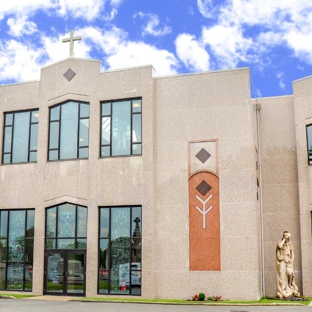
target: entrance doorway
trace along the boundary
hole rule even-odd
[[[53,251],[47,251],[45,257],[45,261],[46,265],[45,270],[45,283],[44,292],[45,294],[58,295],[81,296],[85,296],[85,250],[80,251],[74,250],[55,250]]]

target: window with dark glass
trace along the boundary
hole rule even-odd
[[[4,134],[3,145],[2,162],[3,164],[12,163],[33,162],[37,161],[37,152],[38,132],[39,110],[28,110],[30,111],[10,112],[4,114]]]
[[[7,290],[32,291],[33,279],[33,257],[34,235],[34,210],[1,210],[0,213],[0,290]]]
[[[130,100],[126,100],[110,102],[105,102],[101,103],[101,145],[100,156],[103,157],[117,156],[132,155],[142,155],[142,103],[141,99],[132,99]]]
[[[86,249],[87,240],[87,208],[85,207],[68,203],[65,203],[60,205],[47,208],[46,213],[46,249]]]
[[[307,142],[308,158],[308,164],[312,164],[312,124],[306,126],[307,138]]]
[[[128,207],[101,207],[99,210],[99,218],[100,222],[99,227],[99,258],[98,291],[99,294],[141,295],[141,238],[142,228],[141,207],[137,206],[132,206]]]
[[[69,101],[50,108],[50,114],[49,143],[48,160],[59,160],[83,158],[88,158],[89,146],[89,104],[73,101]]]

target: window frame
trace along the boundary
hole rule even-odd
[[[142,296],[142,205],[126,205],[124,206],[99,206],[98,213],[99,218],[98,225],[98,256],[97,279],[97,295],[113,295],[120,296],[118,295],[129,296]],[[124,294],[122,293],[118,294],[112,293],[110,288],[111,284],[111,245],[112,241],[111,236],[112,232],[111,225],[111,211],[117,208],[130,208],[130,239],[129,267],[129,293]],[[140,240],[140,270],[133,270],[131,265],[132,261],[131,256],[132,253],[131,242],[134,239]],[[133,208],[140,208],[141,236],[133,236],[133,219],[132,221]],[[101,236],[101,209],[109,209],[108,236]],[[108,268],[106,269],[101,268],[101,240],[108,240],[108,252],[108,265],[107,263]],[[141,276],[140,285],[140,293],[132,293],[131,288],[131,272],[140,272],[140,278]],[[100,273],[101,270],[108,271],[108,286],[107,293],[100,292]]]
[[[48,132],[48,142],[47,161],[61,161],[68,160],[85,159],[89,159],[89,150],[90,140],[89,136],[90,130],[90,102],[79,101],[70,99],[63,102],[53,105],[49,107]],[[76,141],[77,149],[76,158],[60,158],[61,150],[61,131],[62,127],[61,123],[62,113],[62,106],[71,102],[78,103],[78,107],[77,130],[77,143]],[[88,134],[88,145],[86,146],[79,147],[80,124],[80,120],[88,119],[89,123]],[[58,139],[57,148],[50,148],[50,144],[51,126],[52,123],[58,123]],[[88,105],[89,107],[89,112],[88,117],[81,117],[81,104]],[[57,107],[60,107],[59,111],[59,115],[57,120],[51,120],[51,110]],[[88,148],[88,157],[79,157],[80,149],[85,149]],[[57,151],[58,156],[57,159],[50,159],[50,151]]]
[[[32,121],[32,112],[38,112],[39,115],[39,109],[40,108],[33,108],[35,109],[31,109],[15,111],[4,112],[3,115],[4,116],[3,127],[2,160],[2,165],[12,164],[25,163],[33,163],[37,162],[38,144],[39,116],[38,114],[38,121]],[[28,146],[28,150],[27,161],[19,162],[12,162],[13,158],[14,150],[13,152],[14,138],[14,131],[15,115],[19,113],[25,113],[28,112],[29,114],[28,135],[28,140],[27,144]],[[30,149],[31,140],[31,136],[32,132],[31,131],[32,125],[34,125],[36,124],[38,125],[37,132],[37,148],[36,150]],[[10,152],[5,152],[5,140],[6,128],[11,128],[11,137]],[[6,125],[6,116],[10,114],[12,114],[12,124],[10,125]],[[32,152],[36,152],[36,160],[30,160],[30,156]],[[10,161],[8,162],[4,162],[4,159],[5,155],[10,155]]]
[[[100,145],[99,156],[100,158],[121,157],[138,156],[142,156],[142,138],[143,134],[142,127],[142,97],[136,97],[134,98],[128,98],[115,100],[103,101],[100,102]],[[127,102],[125,101],[130,101],[131,110],[130,115],[130,154],[112,155],[113,130],[112,132],[112,117],[113,107],[112,107],[114,103]],[[141,129],[141,139],[138,143],[133,141],[133,115],[141,115],[140,125]],[[102,144],[102,132],[103,118],[108,117],[110,118],[110,144]],[[134,112],[133,108],[133,104],[136,100],[141,102],[141,110],[138,112]],[[103,104],[110,104],[110,114],[103,114]],[[141,153],[133,153],[133,145],[141,145]],[[109,156],[102,156],[102,147],[109,147]]]
[[[0,219],[1,217],[2,212],[6,211],[7,212],[6,221],[6,237],[4,238],[0,236],[0,240],[6,240],[6,259],[5,274],[4,285],[5,285],[4,289],[0,289],[2,291],[15,291],[32,292],[33,290],[33,282],[32,285],[31,283],[32,287],[31,289],[25,289],[26,280],[25,275],[26,254],[27,250],[26,246],[27,246],[26,242],[32,240],[33,244],[32,254],[34,259],[34,248],[35,226],[35,209],[33,208],[27,208],[23,209],[1,209],[0,212]],[[23,283],[22,290],[18,289],[8,289],[8,267],[10,263],[9,258],[9,250],[10,246],[9,246],[10,224],[10,213],[14,211],[23,211],[25,215],[24,238],[24,247],[23,270]],[[33,237],[27,236],[28,212],[29,211],[33,211],[34,213],[34,217],[33,215],[34,220],[33,229],[34,227]],[[34,270],[34,266],[32,263],[32,268],[28,269]]]
[[[306,125],[306,132],[307,148],[307,153],[308,165],[312,165],[312,150],[310,153],[309,148],[309,142],[312,146],[312,134],[311,137],[311,142],[310,142],[309,141],[308,128],[310,128],[310,126],[312,131],[312,122],[311,124]]]

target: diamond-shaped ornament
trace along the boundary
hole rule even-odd
[[[203,196],[206,195],[209,190],[211,190],[212,187],[205,181],[203,180],[196,188]]]
[[[205,163],[211,156],[211,154],[203,148],[194,156],[196,157],[203,163]]]
[[[73,78],[76,74],[70,67],[64,74],[63,76],[69,81]]]

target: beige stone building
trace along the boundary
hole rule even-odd
[[[104,72],[100,72],[100,61],[69,58],[41,69],[40,81],[0,86],[1,161],[0,172],[0,290],[11,292],[29,291],[35,294],[94,296],[140,296],[144,298],[188,298],[195,293],[204,292],[207,296],[218,295],[231,299],[255,299],[276,294],[276,244],[286,229],[291,233],[295,254],[294,269],[299,292],[312,296],[311,270],[312,265],[311,226],[312,140],[312,77],[294,82],[293,95],[273,98],[251,99],[249,68],[165,77],[155,77],[153,67],[149,66]]]

